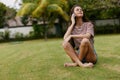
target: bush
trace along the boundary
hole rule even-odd
[[[4,32],[0,32],[0,40],[3,40],[4,38]]]
[[[95,33],[98,34],[107,34],[120,33],[120,25],[106,25],[104,26],[95,26]]]
[[[10,31],[9,30],[5,30],[4,34],[3,35],[3,36],[5,40],[9,40],[10,38]]]
[[[30,38],[34,38],[34,31],[30,31],[28,37]]]
[[[24,38],[23,33],[16,32],[15,35],[15,39],[19,40]]]
[[[10,38],[10,31],[8,30],[3,31],[5,32],[0,32],[0,40],[9,40]]]
[[[35,39],[36,38],[40,38],[44,37],[44,27],[41,25],[34,24],[33,26],[34,34]]]

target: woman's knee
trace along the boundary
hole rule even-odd
[[[85,38],[83,38],[81,42],[81,45],[84,46],[88,44],[89,43],[89,39]]]
[[[69,46],[69,42],[63,42],[62,45],[64,49],[68,48]]]

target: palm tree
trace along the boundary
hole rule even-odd
[[[67,11],[69,7],[67,6],[68,4],[67,5],[67,0],[39,0],[39,2],[37,1],[38,3],[35,2],[31,3],[23,3],[23,4],[20,10],[18,11],[17,16],[31,16],[33,18],[39,19],[41,18],[43,22],[45,29],[46,31],[46,25],[45,27],[46,20],[49,24],[53,24],[56,19],[60,16],[61,17],[66,21],[70,20],[69,19],[69,17],[65,11]],[[47,37],[46,33],[47,33],[45,30],[45,38],[47,38]],[[34,1],[36,0],[32,0]]]

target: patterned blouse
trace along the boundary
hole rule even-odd
[[[82,34],[90,33],[91,35],[90,39],[89,39],[93,47],[94,41],[94,27],[92,23],[90,22],[85,22],[79,27],[75,26],[73,29],[71,34],[73,35],[77,35]],[[76,48],[79,48],[80,44],[81,44],[82,38],[73,38],[75,45]]]

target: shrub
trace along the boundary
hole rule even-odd
[[[4,38],[4,32],[0,32],[0,40],[3,40]]]
[[[95,26],[95,33],[98,34],[107,34],[120,33],[120,25],[106,25],[104,26]]]
[[[34,33],[34,37],[37,38],[42,38],[44,35],[44,27],[41,25],[34,24],[33,27]]]
[[[19,40],[24,38],[24,37],[23,33],[17,32],[15,34],[15,39]]]
[[[4,34],[3,35],[3,36],[5,40],[9,40],[10,38],[10,31],[9,30],[5,30]]]

